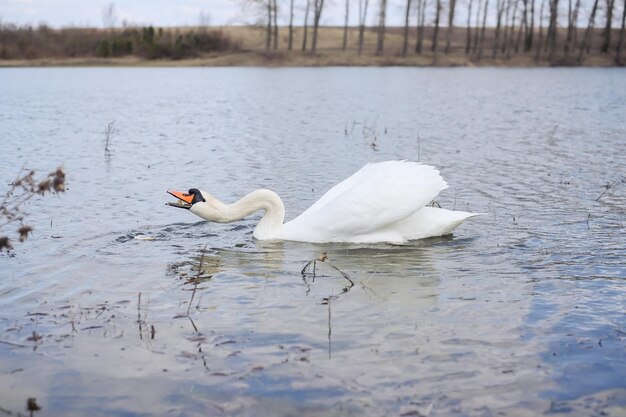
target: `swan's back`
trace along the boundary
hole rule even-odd
[[[433,200],[438,193],[448,186],[434,167],[406,161],[387,161],[367,165],[350,177],[333,187],[308,209],[298,217],[284,225],[283,238],[291,240],[303,240],[315,242],[336,242],[398,241],[407,240],[407,237],[398,237],[393,225],[409,217]],[[387,237],[386,233],[394,234]]]

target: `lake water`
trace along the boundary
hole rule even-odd
[[[50,68],[0,70],[0,175],[3,193],[23,165],[43,175],[63,163],[67,174],[67,193],[34,198],[25,208],[34,234],[10,255],[0,254],[0,413],[26,414],[27,398],[36,398],[40,416],[222,415],[255,416],[401,415],[405,416],[580,415],[626,415],[626,71],[622,69],[468,69],[332,68],[316,69],[196,68]],[[486,213],[461,225],[452,237],[429,239],[401,246],[256,242],[251,234],[259,215],[228,226],[204,222],[187,211],[165,206],[167,189],[202,188],[228,203],[261,186],[275,190],[283,199],[291,220],[333,185],[371,161],[408,158],[437,166],[450,186],[436,199],[442,207]],[[318,262],[315,277],[301,275],[303,266],[326,251],[332,265],[348,274],[357,284],[345,293],[346,280],[330,266]],[[109,157],[104,154],[105,127],[114,120]]]

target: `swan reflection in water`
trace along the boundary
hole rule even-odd
[[[276,316],[284,308],[303,312],[301,326],[314,328],[323,322],[326,326],[316,337],[331,333],[332,320],[342,320],[341,309],[355,302],[358,309],[374,303],[373,312],[391,302],[394,307],[406,306],[409,310],[431,308],[436,303],[439,274],[430,252],[440,253],[447,250],[452,239],[445,237],[412,242],[403,246],[384,244],[353,244],[333,243],[324,245],[281,241],[257,241],[228,248],[197,248],[191,257],[169,266],[169,274],[183,281],[184,303],[192,303],[193,330],[215,328],[215,320],[219,320],[225,334],[234,331],[225,325],[230,322],[237,327],[242,327],[231,315],[250,316],[246,324],[259,334],[276,332],[274,319],[259,320],[260,316]],[[315,277],[301,272],[307,263],[320,257],[322,249],[326,254],[325,262],[317,261]],[[295,331],[282,317],[283,331]],[[342,274],[347,274],[355,285],[350,287]],[[328,352],[331,352],[331,337],[328,336]],[[342,335],[339,330],[335,330],[335,337]],[[331,309],[338,311],[331,316]],[[289,319],[297,321],[297,315]],[[197,290],[193,300],[191,295]]]
[[[323,297],[342,292],[349,283],[342,274],[346,275],[355,285],[377,299],[401,298],[409,295],[413,301],[417,298],[432,298],[435,294],[439,276],[437,267],[438,259],[451,252],[461,250],[465,243],[447,236],[416,241],[404,245],[327,243],[323,245],[288,241],[255,241],[228,248],[204,247],[196,249],[191,257],[168,266],[168,274],[183,280],[188,285],[213,279],[230,280],[242,286],[248,277],[248,286],[260,285],[259,280],[293,284],[300,283],[307,295],[314,284],[328,292]],[[423,293],[415,294],[415,289],[422,289]],[[312,261],[316,261],[314,274]],[[321,261],[323,253],[325,260]]]

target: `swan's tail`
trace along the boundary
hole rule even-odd
[[[430,207],[424,207],[415,213],[402,221],[396,224],[396,230],[401,233],[405,240],[411,240],[448,235],[457,227],[467,219],[476,216],[482,215],[482,213],[473,213],[461,211],[453,211],[445,209]]]

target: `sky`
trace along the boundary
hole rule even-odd
[[[221,25],[254,23],[258,18],[258,12],[244,0],[121,0],[111,2],[110,0],[0,0],[0,20],[5,23],[29,24],[34,26],[44,23],[53,27],[79,26],[103,27],[103,11],[113,2],[115,7],[118,25],[121,25],[124,20],[130,24],[162,26],[172,26],[195,25],[199,23],[201,14],[208,17],[209,25]],[[324,25],[343,25],[345,0],[326,0],[321,22]],[[403,21],[403,0],[390,0],[388,10],[388,25],[401,25]],[[295,0],[295,17],[297,26],[302,24],[305,0]],[[368,23],[373,24],[378,10],[378,0],[370,0]],[[289,0],[279,0],[279,6],[283,6],[279,16],[283,23],[287,24]],[[350,14],[352,15],[351,24],[357,24],[356,8],[358,4],[357,0],[351,0],[353,9]]]
[[[56,28],[72,26],[77,27],[101,27],[105,25],[103,15],[108,6],[114,5],[117,26],[121,26],[125,22],[130,25],[177,26],[197,25],[202,21],[211,26],[250,24],[263,21],[265,14],[252,6],[253,0],[69,0],[0,0],[0,23],[12,23],[36,26],[42,23]],[[320,23],[324,25],[342,26],[345,14],[345,0],[326,0]],[[387,26],[403,26],[406,0],[388,0]],[[468,0],[457,0],[456,26],[466,25]],[[367,25],[377,24],[378,5],[380,0],[369,0]],[[288,21],[288,10],[289,0],[278,0],[279,8],[279,25],[286,25]],[[302,25],[306,0],[295,0],[295,25]],[[591,0],[583,0],[578,25],[586,27]],[[357,26],[357,9],[359,0],[349,0],[351,6],[350,17],[350,25]],[[561,26],[566,25],[567,13],[565,1],[561,1],[559,20]],[[489,11],[488,24],[494,25],[495,19],[492,0]],[[614,14],[616,27],[621,14],[621,5],[617,5]],[[596,25],[603,21],[604,11],[599,10]],[[447,21],[447,8],[445,8],[441,19],[443,26]],[[535,0],[537,19],[541,0]],[[433,16],[427,16],[427,24],[434,20]],[[430,14],[434,14],[430,6],[433,0],[428,0]]]

